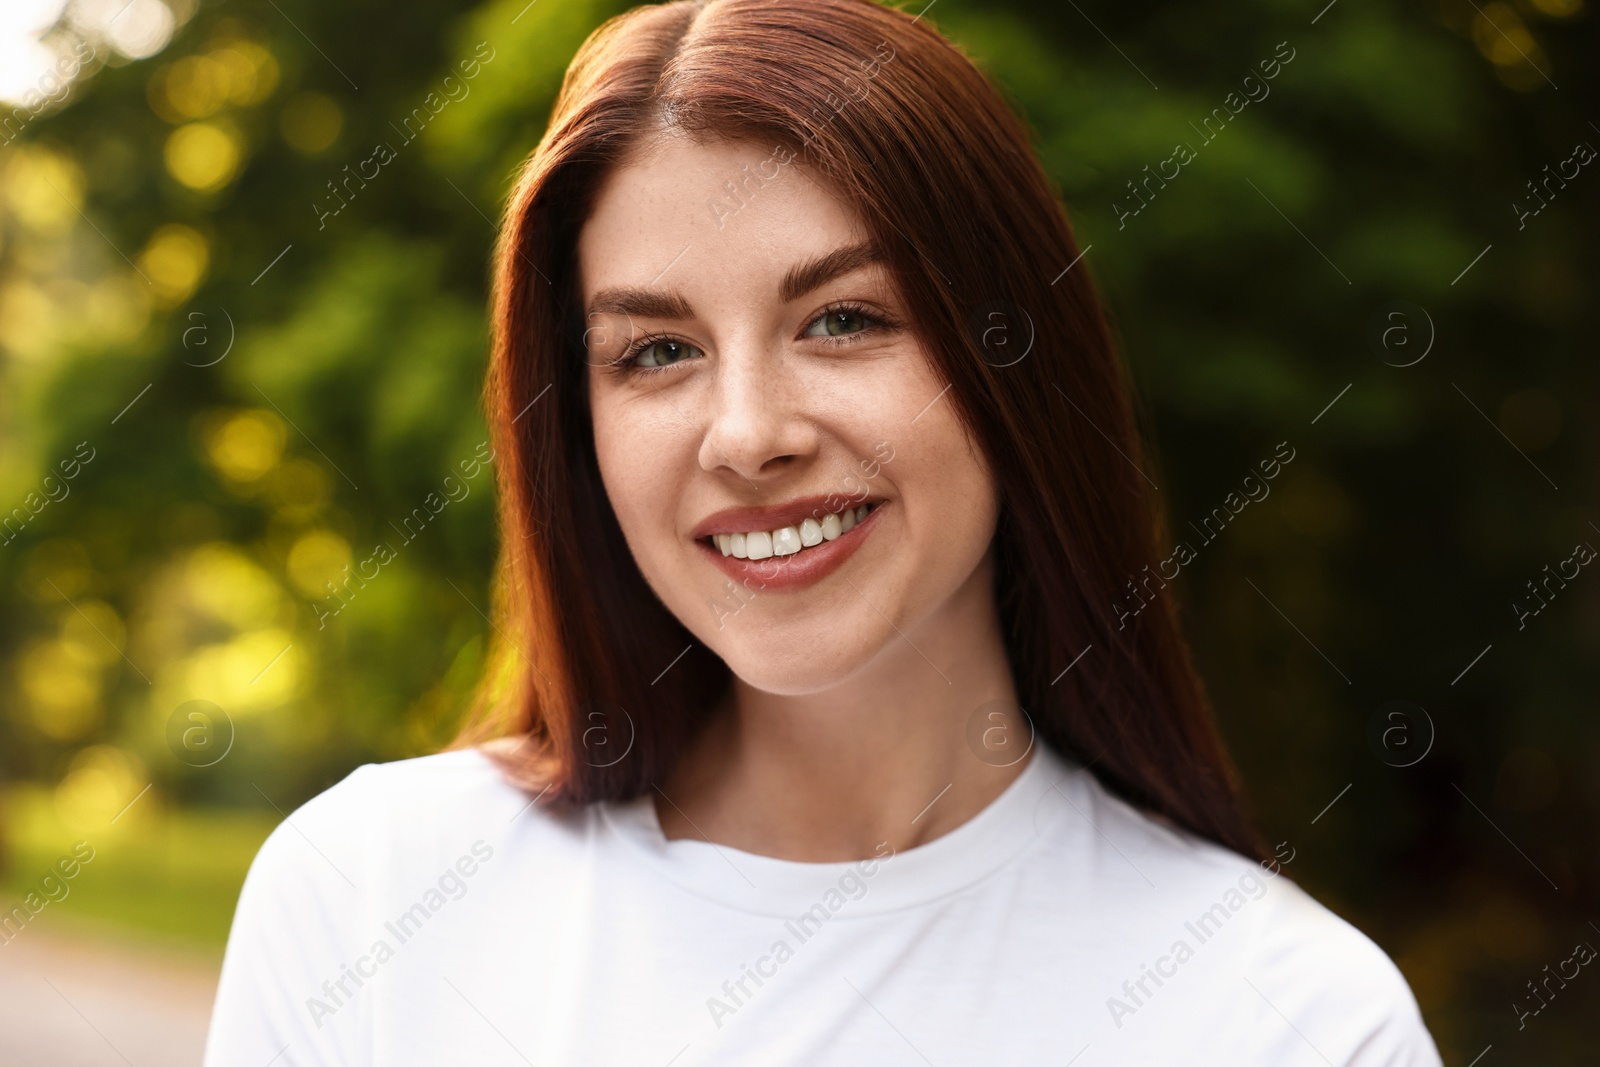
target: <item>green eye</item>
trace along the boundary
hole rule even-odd
[[[634,365],[644,367],[670,365],[688,358],[697,350],[681,341],[664,340],[653,342],[639,350],[633,358]]]
[[[806,331],[806,336],[839,336],[862,332],[868,328],[869,320],[863,313],[849,309],[838,309],[826,313],[818,318]]]

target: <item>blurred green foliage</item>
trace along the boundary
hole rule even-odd
[[[1600,544],[1595,503],[1597,182],[1587,169],[1518,226],[1544,168],[1599,140],[1594,21],[1584,0],[1445,0],[1384,6],[1256,0],[1216,6],[941,0],[928,14],[1001,83],[1032,125],[1108,303],[1148,410],[1174,535],[1211,511],[1280,440],[1298,452],[1271,492],[1203,550],[1178,587],[1201,667],[1267,833],[1296,847],[1296,876],[1385,945],[1411,980],[1448,1062],[1465,1062],[1490,1042],[1522,1062],[1582,1047],[1600,990],[1584,989],[1519,1033],[1510,1003],[1540,968],[1591,934],[1600,876],[1595,831],[1600,580],[1585,574],[1521,629],[1510,603],[1580,540]],[[0,506],[25,510],[0,536],[0,756],[13,893],[80,836],[109,857],[84,872],[73,907],[178,936],[220,941],[237,884],[267,825],[359,763],[429,752],[451,736],[482,663],[494,536],[489,470],[466,474],[485,435],[476,400],[486,359],[486,264],[510,174],[536,142],[566,62],[591,28],[626,5],[598,0],[387,5],[241,0],[194,10],[159,55],[86,72],[67,105],[32,121],[0,154]],[[1416,766],[1386,766],[1367,739],[1371,713],[1393,698],[1425,706],[1438,736]],[[215,765],[171,739],[197,723],[173,714],[194,698],[220,705],[236,733]],[[1422,306],[1403,359],[1370,343],[1395,300]],[[1181,143],[1194,155],[1170,181],[1142,184]],[[354,592],[340,576],[382,554],[392,555]],[[1269,81],[1260,64],[1292,51]]]

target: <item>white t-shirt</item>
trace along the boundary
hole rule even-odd
[[[1041,745],[1010,787],[970,821],[925,845],[857,863],[793,863],[696,840],[665,840],[650,796],[558,817],[536,806],[475,749],[362,767],[291,815],[261,847],[240,896],[207,1045],[206,1067],[521,1065],[1019,1065],[1437,1066],[1441,1063],[1405,981],[1381,949],[1290,882],[1225,849],[1167,829],[1108,793],[1090,773]]]

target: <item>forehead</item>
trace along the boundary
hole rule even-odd
[[[793,157],[793,149],[751,140],[698,143],[680,134],[667,134],[646,144],[606,177],[578,240],[579,267],[585,294],[609,285],[684,285],[692,278],[729,280],[754,273],[781,274],[796,262],[866,237],[854,210]]]

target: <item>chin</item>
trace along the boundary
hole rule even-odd
[[[741,682],[759,691],[780,696],[803,696],[834,689],[867,668],[880,655],[887,640],[896,638],[893,630],[885,626],[883,635],[856,630],[845,632],[836,631],[822,638],[812,631],[802,640],[786,626],[767,626],[751,621],[745,632],[731,636],[725,631],[711,634],[707,646],[721,658]]]

